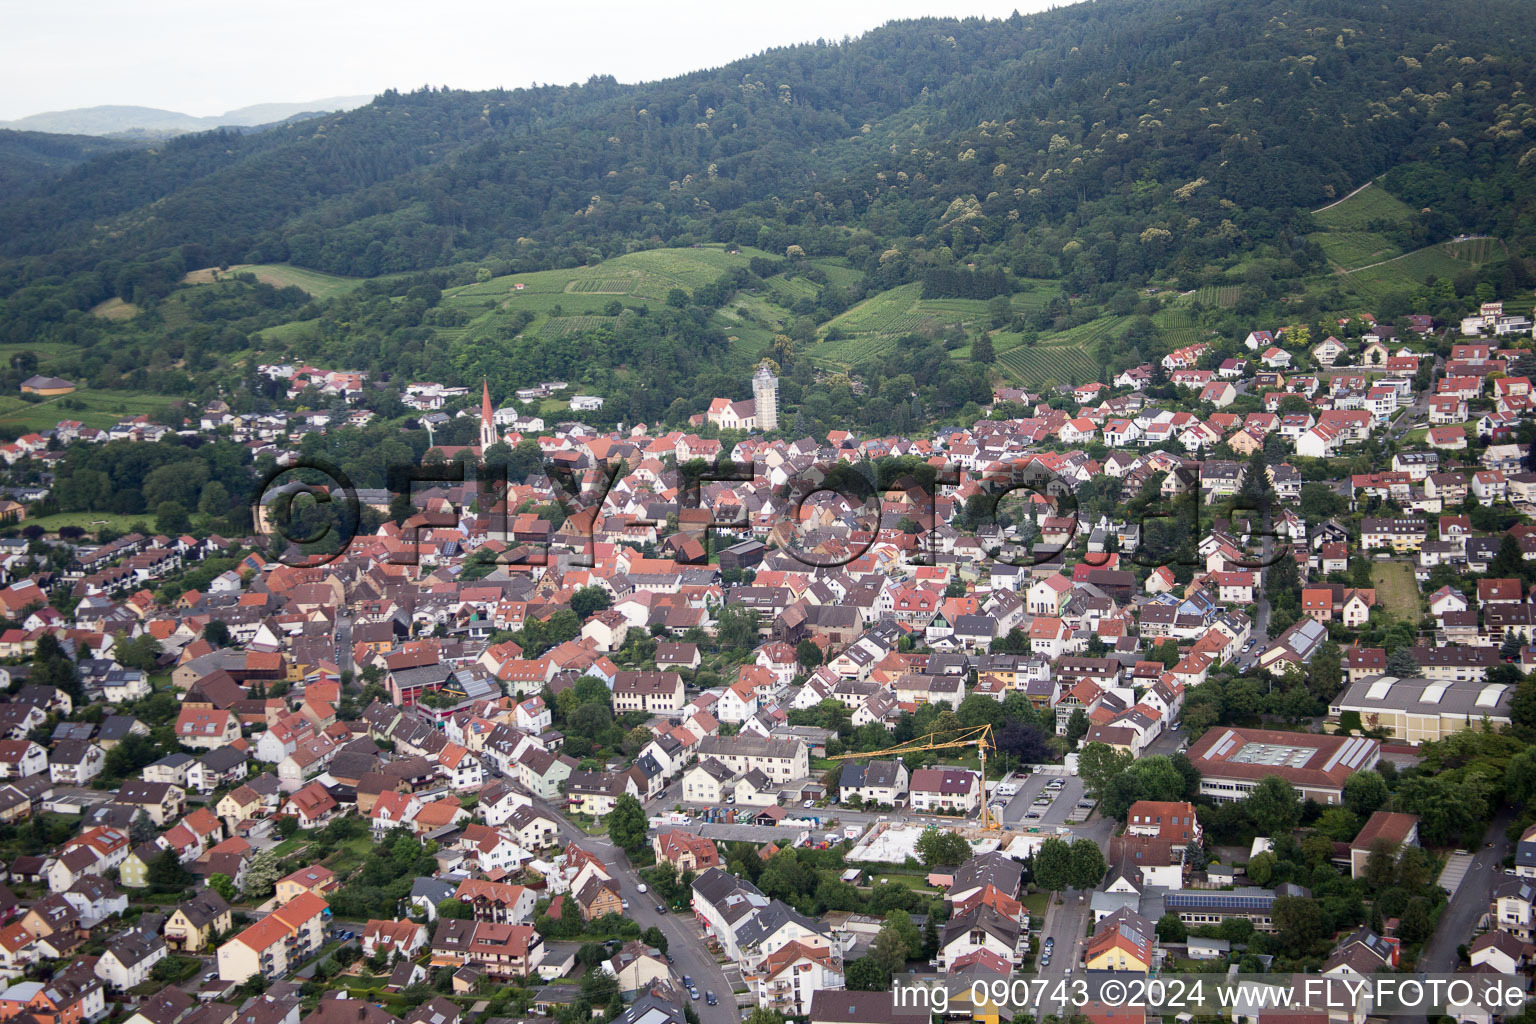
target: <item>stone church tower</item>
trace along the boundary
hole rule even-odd
[[[759,366],[752,379],[755,425],[758,430],[765,432],[778,430],[778,397],[779,381],[765,362]]]

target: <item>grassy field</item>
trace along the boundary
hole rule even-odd
[[[146,515],[128,516],[94,512],[63,512],[26,520],[20,525],[39,525],[51,533],[65,526],[77,526],[93,534],[104,527],[120,533],[127,532],[134,523],[150,523],[154,517]]]
[[[348,293],[361,285],[365,279],[336,276],[307,269],[280,264],[264,265],[235,265],[220,276],[227,277],[237,273],[252,273],[260,281],[278,287],[297,286],[316,298],[327,299]],[[200,280],[189,275],[189,280]]]
[[[925,877],[916,875],[900,873],[875,875],[872,880],[872,886],[875,887],[887,884],[899,885],[912,890],[925,893],[934,893],[938,890],[928,885]]]
[[[813,346],[809,354],[816,362],[841,368],[849,368],[888,352],[904,335],[938,329],[946,325],[959,324],[968,331],[984,331],[989,329],[987,300],[949,298],[923,299],[921,283],[910,283],[876,294],[857,304],[825,325],[824,332],[834,327],[848,335],[834,340],[823,340]],[[1042,308],[1060,293],[1059,283],[1053,281],[1027,280],[1020,283],[1026,288],[1011,297],[1013,311],[1020,313]],[[1019,335],[999,332],[994,335],[995,351],[1002,352],[1020,343]],[[969,358],[969,346],[962,346],[951,353],[956,358]]]
[[[1373,561],[1371,565],[1371,576],[1378,600],[1394,618],[1416,625],[1421,621],[1423,613],[1420,594],[1412,567],[1407,563],[1395,561]]]
[[[67,396],[35,403],[27,402],[18,397],[0,396],[0,425],[25,431],[39,431],[53,428],[60,420],[77,420],[88,426],[103,428],[111,426],[129,416],[154,413],[166,407],[172,401],[169,397],[129,391],[81,390]]]
[[[90,311],[92,315],[110,320],[119,321],[128,320],[138,315],[141,311],[140,307],[114,296],[94,306]]]
[[[616,300],[626,307],[649,306],[663,302],[674,287],[688,292],[716,280],[724,273],[765,252],[748,248],[734,255],[722,246],[707,246],[694,249],[659,249],[626,254],[598,265],[509,275],[445,291],[441,306],[465,314],[466,322],[459,326],[434,328],[441,339],[452,343],[495,335],[499,322],[520,310],[534,314],[535,320],[522,334],[550,339],[576,335],[609,321],[606,316],[608,304]],[[774,309],[772,295],[755,297],[763,315]],[[789,291],[812,288],[807,282],[790,282]],[[754,331],[753,352],[761,347],[761,334]],[[738,297],[732,308],[750,301],[751,297]],[[771,314],[776,318],[786,315],[782,309]]]
[[[695,249],[658,249],[626,254],[593,266],[511,275],[450,290],[444,296],[445,304],[483,306],[489,299],[495,306],[544,312],[556,304],[572,312],[596,312],[615,297],[630,305],[665,300],[672,287],[689,291],[712,282],[732,268],[745,265],[751,257],[768,255],[758,250],[744,249],[732,256],[724,247],[710,246]]]

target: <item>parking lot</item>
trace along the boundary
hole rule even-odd
[[[1012,780],[1020,785],[1018,792],[1007,805],[1003,813],[1004,821],[1010,826],[1053,825],[1066,824],[1078,801],[1085,797],[1081,778],[1067,774],[1037,774],[1017,776]],[[1048,806],[1035,804],[1042,795],[1054,797]],[[1050,788],[1058,781],[1061,785],[1056,788]],[[1029,817],[1035,813],[1039,817]]]

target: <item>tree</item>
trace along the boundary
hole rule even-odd
[[[603,970],[589,970],[583,975],[580,986],[582,996],[591,1006],[604,1005],[619,994],[618,983],[616,977]]]
[[[855,991],[887,991],[890,983],[890,973],[881,962],[872,955],[865,956],[849,961],[845,965],[845,982],[847,989]]]
[[[615,844],[631,854],[645,846],[648,821],[645,812],[638,799],[627,793],[617,798],[607,820],[609,836]]]
[[[215,873],[209,876],[207,881],[208,887],[214,889],[228,903],[233,904],[237,898],[237,891],[232,879],[227,874]]]
[[[886,923],[877,934],[870,947],[868,957],[872,959],[880,966],[882,975],[888,978],[904,969],[907,958],[907,947],[903,938]]]
[[[917,840],[916,849],[919,857],[926,866],[931,868],[943,865],[958,865],[970,858],[972,852],[969,844],[960,834],[930,826]]]
[[[1536,747],[1527,747],[1511,758],[1505,776],[1505,796],[1511,803],[1526,805],[1536,793]]]
[[[992,339],[987,334],[981,334],[972,342],[971,351],[971,358],[973,362],[984,365],[989,365],[995,362],[995,354]]]
[[[1303,897],[1282,895],[1276,897],[1272,905],[1271,916],[1283,944],[1295,956],[1304,956],[1332,934],[1332,926],[1320,901]]]
[[[914,958],[921,952],[923,941],[919,930],[905,910],[894,909],[887,912],[882,931],[890,930],[900,939],[906,960]]]
[[[1169,912],[1164,914],[1156,923],[1156,933],[1159,940],[1164,943],[1181,943],[1186,941],[1188,936],[1187,928],[1176,913]]]
[[[818,667],[823,663],[824,655],[822,649],[814,642],[808,638],[799,641],[796,647],[796,658],[799,665],[809,670]]]
[[[1386,662],[1386,674],[1400,678],[1414,678],[1420,674],[1419,666],[1410,651],[1404,648],[1397,648],[1389,653]]]
[[[584,620],[597,612],[611,607],[612,599],[608,591],[599,586],[589,585],[576,590],[570,600],[570,607],[580,619]]]
[[[1421,943],[1431,935],[1433,928],[1428,901],[1422,897],[1413,897],[1408,902],[1400,918],[1398,934],[1405,943]]]
[[[1342,789],[1344,805],[1352,813],[1360,818],[1366,818],[1386,805],[1390,795],[1386,782],[1379,773],[1373,770],[1364,770],[1350,775],[1345,781]]]
[[[396,493],[391,499],[386,516],[398,526],[403,525],[405,521],[415,515],[417,510],[412,497],[408,490]]]
[[[1034,874],[1036,883],[1043,889],[1059,892],[1069,887],[1072,883],[1072,848],[1065,840],[1057,837],[1051,837],[1044,840],[1034,858]]]
[[[1244,802],[1245,809],[1262,836],[1275,837],[1290,834],[1300,821],[1301,807],[1299,795],[1291,784],[1278,776],[1265,776],[1252,790]]]
[[[437,915],[440,919],[461,920],[467,920],[473,917],[473,910],[471,906],[456,897],[450,897],[441,901],[436,905]]]
[[[1398,787],[1395,808],[1420,816],[1419,833],[1431,845],[1448,845],[1474,835],[1489,813],[1489,785],[1483,777],[1460,771],[1427,776],[1417,775],[1404,778]]]
[[[231,501],[228,490],[221,482],[214,480],[203,486],[198,504],[198,511],[202,514],[208,516],[221,516],[230,509]]]
[[[227,625],[219,619],[210,619],[203,631],[203,636],[211,644],[217,647],[229,647],[232,641],[232,635]]]
[[[188,532],[191,528],[191,523],[186,507],[178,501],[165,501],[156,506],[156,530],[161,533],[171,535],[177,535]]]
[[[1276,860],[1275,855],[1268,851],[1262,851],[1250,858],[1246,868],[1246,874],[1255,885],[1266,887],[1273,877]]]
[[[1119,751],[1104,743],[1094,742],[1086,745],[1079,755],[1078,772],[1088,795],[1096,799],[1101,798],[1112,780],[1127,770],[1135,758],[1127,751]]]
[[[265,898],[273,892],[276,881],[284,874],[280,869],[280,860],[271,848],[257,853],[246,870],[243,890],[246,897],[257,899]]]
[[[1328,701],[1339,693],[1343,679],[1341,651],[1337,643],[1330,641],[1322,645],[1307,668],[1307,686],[1311,693],[1320,700]]]
[[[1108,868],[1103,853],[1097,843],[1085,838],[1072,841],[1070,852],[1070,866],[1069,875],[1072,887],[1082,890],[1093,890],[1102,882]]]
[[[1075,744],[1087,734],[1090,725],[1085,708],[1078,707],[1073,709],[1069,717],[1067,727],[1067,738],[1071,743]]]
[[[154,892],[167,893],[183,890],[194,881],[192,874],[182,865],[174,851],[166,849],[154,858],[147,867],[147,879]]]
[[[643,942],[648,946],[655,949],[664,954],[668,951],[668,940],[659,927],[653,925],[645,930],[641,937]]]

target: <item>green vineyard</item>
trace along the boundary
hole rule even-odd
[[[1029,386],[1043,386],[1051,380],[1059,384],[1080,384],[1099,379],[1101,367],[1092,354],[1079,346],[1017,346],[998,358],[998,365],[1019,383]]]
[[[620,295],[630,294],[637,282],[636,278],[579,278],[571,281],[566,287],[567,291],[573,293]]]
[[[612,322],[612,318],[601,316],[580,315],[550,318],[539,327],[539,338],[554,340],[577,335],[604,327]]]
[[[1413,211],[1406,204],[1392,196],[1378,185],[1371,184],[1348,198],[1312,214],[1313,218],[1323,228],[1336,232],[1365,231],[1370,223],[1380,221],[1400,221],[1409,217]]]

